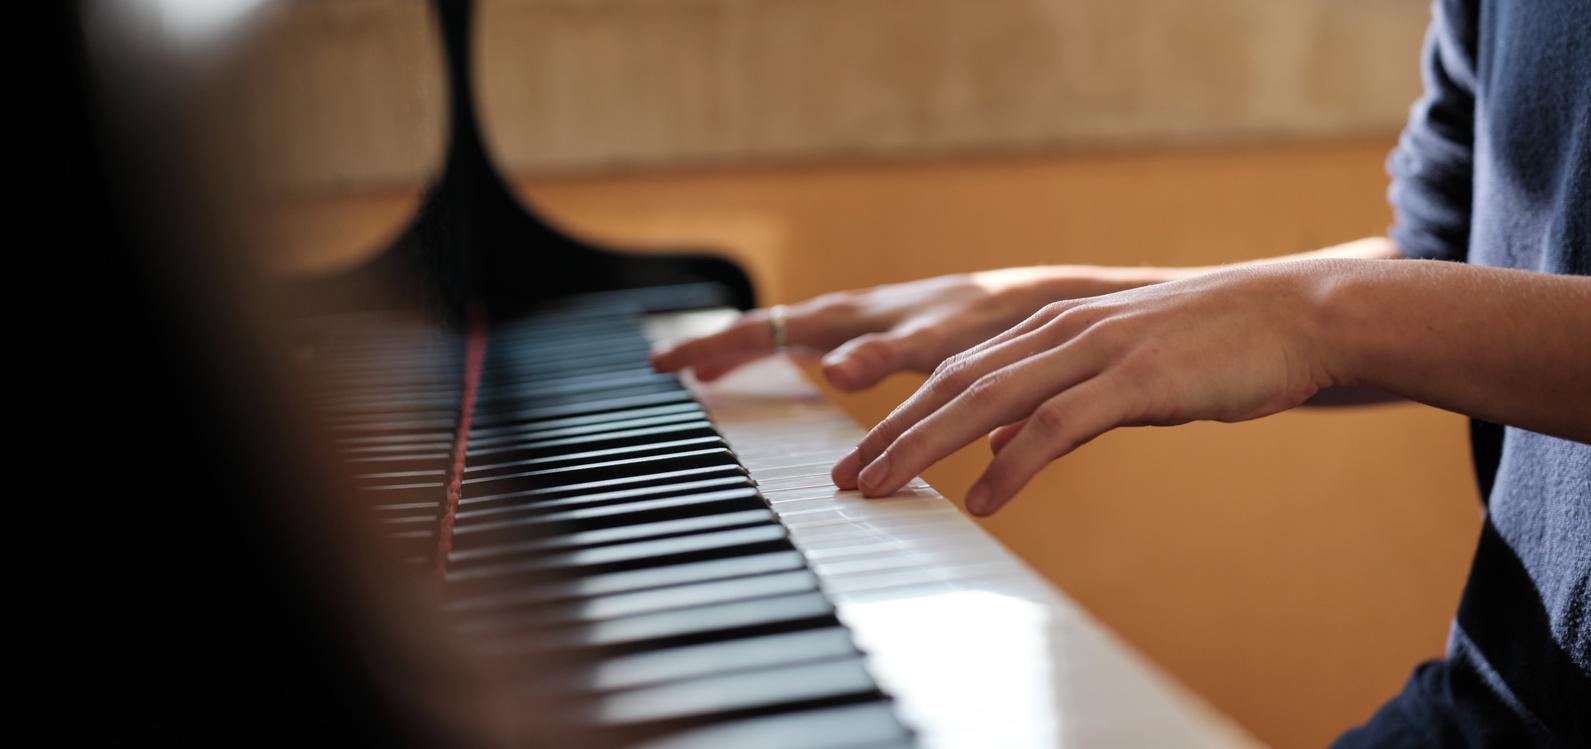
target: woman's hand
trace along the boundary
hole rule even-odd
[[[793,355],[822,358],[824,377],[835,387],[848,391],[866,388],[899,370],[930,372],[945,359],[1014,325],[1047,303],[1064,299],[1102,294],[1150,282],[1147,273],[1075,267],[1044,267],[1012,269],[938,277],[919,281],[830,294],[788,306],[786,330]],[[654,354],[653,365],[662,372],[691,368],[699,379],[707,382],[773,352],[771,328],[765,309],[748,312],[723,332],[677,344]]]
[[[1225,271],[1098,297],[1049,304],[1020,324],[978,346],[945,360],[925,385],[868,434],[857,448],[833,468],[836,485],[876,497],[894,492],[933,463],[987,433],[996,454],[966,497],[967,510],[985,516],[1005,504],[1044,466],[1113,427],[1135,425],[1171,425],[1197,420],[1241,421],[1296,407],[1334,382],[1321,350],[1317,311],[1322,277],[1330,277],[1332,261],[1310,260]]]

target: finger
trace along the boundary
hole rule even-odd
[[[844,460],[835,466],[832,476],[839,488],[850,490],[859,489],[860,471],[871,465],[886,447],[917,422],[958,395],[974,381],[988,372],[1010,365],[1049,347],[1042,329],[1011,341],[1005,346],[992,349],[979,356],[962,360],[953,368],[940,370],[882,421],[870,430],[856,448],[854,461]]]
[[[966,508],[972,514],[982,516],[992,514],[1003,506],[1045,466],[1112,428],[1127,422],[1132,395],[1127,389],[1131,386],[1120,378],[1102,376],[1093,378],[1059,394],[1042,404],[999,452],[966,495]]]
[[[929,414],[908,429],[860,473],[859,484],[865,496],[881,496],[893,493],[931,465],[1000,426],[1026,417],[1048,399],[1097,374],[1103,367],[1103,361],[1094,351],[1098,348],[1085,339],[1078,339],[983,376],[940,409]]]
[[[924,343],[921,333],[891,333],[866,334],[846,342],[825,356],[822,361],[822,370],[826,379],[837,388],[844,391],[857,391],[876,384],[890,374],[909,367]]]
[[[984,341],[970,347],[962,353],[967,356],[975,355],[1004,344],[1016,338],[1030,333],[1049,323],[1071,307],[1070,302],[1057,302],[1045,306],[1014,326]]]
[[[1001,426],[990,432],[989,437],[991,453],[998,454],[1021,429],[1027,421],[1024,419],[1019,421]]]
[[[1071,334],[1071,326],[1038,324],[1029,328],[1027,333],[1010,338],[1001,345],[989,347],[976,354],[964,353],[954,357],[909,398],[870,431],[858,445],[855,466],[859,469],[869,466],[883,450],[910,427],[958,395],[973,382],[990,372],[1004,367],[1064,342]],[[849,490],[858,488],[859,474],[850,470],[840,471],[841,465],[836,465],[832,475],[838,487]],[[841,462],[849,469],[850,462]]]
[[[691,369],[697,380],[703,382],[712,382],[745,365],[763,358],[765,354],[759,353],[743,353],[719,357],[693,365]]]
[[[759,309],[744,313],[727,328],[717,333],[681,342],[652,354],[652,364],[659,372],[671,372],[705,363],[712,360],[745,355],[763,356],[773,352],[772,327],[766,310]]]

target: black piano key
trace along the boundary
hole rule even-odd
[[[548,439],[655,426],[686,421],[705,420],[705,413],[692,403],[690,408],[670,406],[626,412],[616,412],[600,416],[620,416],[621,418],[599,418],[557,421],[573,421],[577,423],[547,426],[545,422],[521,429],[499,430],[492,432],[475,432],[470,439],[470,449],[486,448],[522,440]]]
[[[477,487],[471,486],[460,500],[461,516],[470,513],[486,514],[490,511],[504,511],[518,508],[526,503],[556,497],[594,496],[596,492],[626,488],[640,489],[666,486],[704,478],[729,476],[749,479],[743,467],[729,459],[726,451],[721,460],[709,465],[675,470],[641,473],[591,481],[551,482],[536,481],[535,487],[493,494],[479,494],[474,491]]]
[[[448,570],[446,577],[450,584],[461,586],[464,593],[478,592],[520,577],[540,579],[586,575],[769,552],[786,551],[792,549],[782,525],[768,524],[728,530],[590,548],[509,562]]]
[[[478,404],[474,414],[478,417],[494,420],[505,414],[514,414],[527,410],[562,407],[588,409],[589,404],[621,399],[687,392],[676,380],[670,379],[591,391],[561,392],[537,394],[531,393],[503,399],[494,403]]]
[[[694,403],[692,396],[684,388],[636,395],[613,396],[584,402],[531,406],[488,414],[477,414],[474,423],[482,427],[497,427],[561,417],[570,417],[669,404]],[[420,420],[414,420],[403,424],[413,424],[428,423]]]
[[[477,407],[490,408],[496,404],[532,399],[586,395],[593,392],[622,390],[642,386],[680,387],[676,375],[659,373],[647,366],[635,367],[629,369],[598,373],[588,370],[567,372],[556,377],[522,379],[512,383],[492,384],[477,395]],[[446,403],[456,403],[456,398]]]
[[[639,652],[608,658],[560,677],[554,686],[560,690],[578,694],[614,691],[712,675],[851,656],[858,652],[847,629],[833,626]]]
[[[446,497],[446,486],[441,482],[420,482],[363,486],[362,489],[377,506],[434,502],[440,502]]]
[[[448,555],[449,565],[463,565],[501,560],[505,558],[561,552],[568,549],[589,548],[632,542],[645,539],[659,539],[757,525],[771,525],[778,528],[774,513],[766,507],[739,511],[560,534],[497,545],[455,550]]]
[[[487,427],[473,424],[469,438],[473,444],[477,440],[489,440],[518,433],[528,430],[552,429],[600,424],[619,420],[640,418],[685,412],[702,413],[701,406],[692,399],[658,405],[649,405],[613,410],[605,410],[582,414],[529,420],[502,426]]]
[[[554,497],[568,492],[545,493],[527,492],[516,502],[506,500],[478,510],[459,510],[455,516],[461,530],[476,525],[487,525],[503,522],[515,522],[522,517],[546,514],[581,508],[603,506],[754,485],[748,476],[739,473],[702,479],[682,480],[664,483],[661,479],[648,485],[608,491],[575,493],[571,496]],[[389,507],[394,512],[405,510],[425,510],[424,502]],[[634,477],[639,480],[647,477]]]
[[[903,749],[914,745],[911,732],[897,719],[893,703],[886,701],[868,701],[860,703],[810,709],[729,721],[668,734],[636,745],[636,749],[792,749]]]
[[[401,502],[373,505],[372,509],[381,515],[387,517],[417,514],[437,515],[441,511],[442,501],[439,497],[438,499],[431,501]]]
[[[488,523],[455,524],[454,536],[456,547],[467,548],[485,543],[504,542],[515,537],[533,536],[539,534],[567,534],[579,531],[746,510],[766,509],[767,505],[755,489],[748,484],[741,487],[669,497],[642,499],[616,504],[607,504],[542,514],[530,515]]]
[[[428,431],[415,431],[417,432],[398,433],[383,435],[341,436],[335,442],[346,449],[361,449],[367,446],[404,445],[427,442],[452,445],[453,436],[451,432]]]
[[[470,635],[528,630],[570,624],[589,623],[666,611],[815,591],[819,588],[815,574],[805,569],[776,573],[695,583],[659,589],[611,594],[557,605],[549,604],[522,610],[509,617],[498,613],[459,622],[456,631]]]
[[[613,448],[660,442],[673,439],[718,436],[711,424],[704,419],[575,435],[508,442],[467,450],[472,463],[500,462],[523,458],[550,455],[584,449]]]
[[[446,578],[448,619],[470,642],[502,656],[534,682],[527,687],[603,738],[628,743],[643,738],[684,746],[887,746],[911,740],[874,684],[807,564],[695,399],[674,376],[654,373],[646,361],[651,347],[633,310],[579,308],[497,325],[492,331],[474,405]],[[412,565],[431,563],[453,454],[464,346],[455,335],[440,349],[416,349],[404,336],[344,358],[338,383],[350,396],[333,406],[339,450],[370,491],[382,529],[412,547]]]
[[[341,446],[342,453],[355,460],[368,456],[403,454],[438,453],[447,454],[453,449],[452,441],[415,440],[406,442],[401,441],[381,443],[355,444]]]
[[[465,475],[471,477],[539,469],[559,465],[597,463],[636,456],[675,453],[682,451],[725,446],[723,439],[715,434],[702,436],[662,440],[642,444],[600,449],[581,450],[530,458],[507,460],[499,462],[484,462],[466,466]],[[393,474],[379,474],[380,477],[409,477]]]
[[[815,706],[878,700],[882,697],[860,655],[833,660],[790,665],[756,671],[708,676],[693,680],[626,691],[607,696],[589,708],[588,719],[597,725],[619,725],[687,721],[772,710],[786,710],[805,705]]]
[[[820,591],[795,594],[659,612],[537,632],[533,634],[486,642],[486,651],[503,656],[533,656],[550,652],[565,654],[580,653],[598,657],[622,653],[833,625],[837,623],[832,606]]]
[[[493,487],[500,487],[514,483],[514,479],[528,479],[531,484],[588,482],[616,478],[641,472],[662,472],[734,463],[732,453],[724,446],[661,454],[501,474],[462,478],[462,484],[473,491],[492,491]]]
[[[355,474],[354,477],[360,481],[378,485],[403,484],[416,480],[442,479],[446,477],[447,469],[439,467],[410,470],[375,471]]]
[[[550,603],[725,579],[804,569],[806,561],[797,551],[787,550],[593,575],[581,578],[544,581],[515,586],[511,591],[455,598],[444,609],[452,614],[508,611]]]
[[[645,365],[649,347],[643,344],[626,343],[600,350],[572,350],[529,363],[522,361],[503,366],[499,360],[512,358],[508,352],[502,352],[488,363],[489,370],[482,382],[483,388],[488,392],[505,390],[520,382],[531,380],[555,379],[579,373],[592,373],[601,374],[631,371]]]

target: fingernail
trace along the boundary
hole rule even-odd
[[[967,491],[965,499],[966,509],[972,514],[981,516],[986,514],[986,505],[989,500],[990,492],[989,488],[983,483],[977,483]]]
[[[856,488],[857,476],[860,465],[860,453],[858,448],[853,450],[837,462],[831,471],[831,477],[839,488],[848,490]]]
[[[863,470],[859,478],[859,484],[865,494],[874,494],[882,487],[889,476],[889,456],[885,454],[877,458]]]

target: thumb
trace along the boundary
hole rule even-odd
[[[1003,425],[990,432],[988,436],[991,452],[998,454],[1021,430],[1026,423],[1025,419],[1012,423]]]

